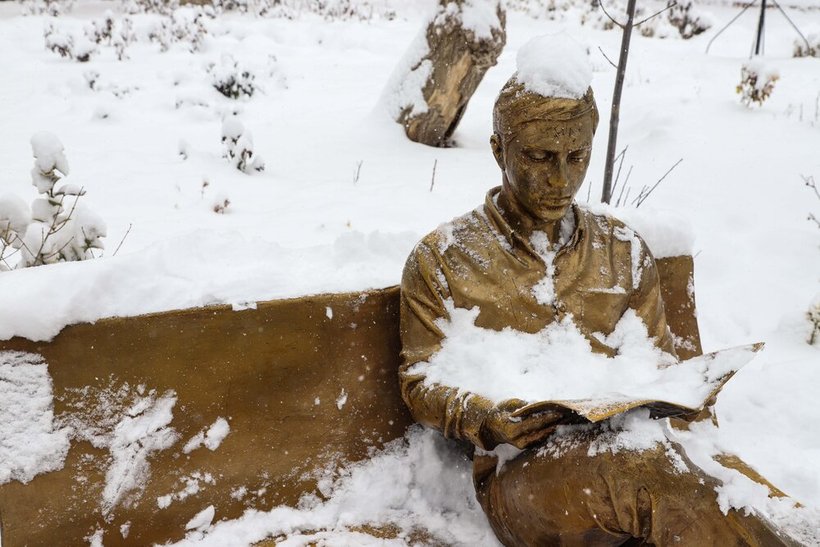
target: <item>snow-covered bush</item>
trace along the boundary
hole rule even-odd
[[[223,156],[229,160],[237,169],[245,173],[250,174],[254,171],[263,171],[265,166],[263,159],[258,155],[254,154],[253,147],[253,142],[251,134],[240,121],[230,116],[223,121],[222,130],[222,141],[224,148]]]
[[[793,56],[796,57],[820,57],[820,31],[807,34],[805,42],[802,38],[795,38]]]
[[[807,340],[810,345],[820,344],[820,294],[817,294],[807,313],[807,318],[810,324],[810,332]]]
[[[773,91],[775,82],[779,79],[779,74],[776,69],[763,63],[758,57],[742,65],[741,72],[741,82],[736,88],[736,92],[741,95],[741,101],[745,106],[751,107],[754,102],[761,106]]]
[[[248,0],[213,0],[213,6],[218,11],[236,11],[242,13],[256,12],[259,8],[267,11],[272,3],[265,0],[260,1]]]
[[[228,197],[223,194],[220,194],[214,198],[211,205],[211,209],[218,214],[225,214],[229,207],[231,202]]]
[[[19,252],[22,245],[22,237],[31,221],[31,213],[27,204],[20,198],[12,194],[7,194],[0,197],[0,272],[12,269],[8,261],[14,254]]]
[[[618,28],[610,16],[620,24],[626,23],[626,0],[607,0],[604,4],[606,11],[601,7],[601,0],[507,0],[507,10],[524,12],[532,17],[553,20],[575,19],[583,25],[603,30],[610,30]],[[649,17],[659,10],[656,5],[648,6],[637,4],[634,21],[642,23],[635,29],[646,37],[666,38],[676,36],[688,39],[703,32],[712,26],[711,17],[696,6],[693,0],[667,0],[668,9],[654,17]]]
[[[125,12],[130,14],[147,13],[154,13],[169,16],[179,7],[179,0],[122,0],[122,8]]]
[[[64,154],[64,147],[57,137],[47,132],[41,132],[32,136],[31,143],[36,163],[31,171],[32,183],[42,197],[34,199],[29,207],[17,197],[7,195],[0,199],[0,270],[41,265],[63,261],[73,261],[94,258],[93,249],[104,249],[102,239],[106,234],[106,225],[98,215],[77,202],[85,193],[83,189],[71,183],[58,184],[69,171],[68,162]],[[15,254],[19,254],[19,261],[13,267],[9,261]]]
[[[86,36],[92,41],[98,44],[111,43],[113,36],[115,22],[113,13],[107,9],[102,19],[98,20],[92,20],[88,26],[86,26],[85,31]]]
[[[23,15],[48,15],[56,17],[64,13],[70,12],[74,6],[74,0],[19,0],[23,7]]]
[[[679,36],[684,39],[689,39],[711,28],[713,24],[711,16],[699,8],[693,0],[667,0],[667,9],[657,16],[646,19],[652,13],[641,13],[637,18],[637,22],[641,23],[638,29],[643,36],[648,37],[668,38],[674,36]]]
[[[71,34],[58,29],[52,24],[47,24],[44,29],[44,33],[45,47],[63,57],[81,62],[87,62],[96,51],[96,45],[85,37],[81,36],[77,39]]]
[[[119,60],[127,59],[126,49],[130,44],[136,41],[136,36],[134,29],[132,20],[127,16],[120,19],[116,19],[113,13],[108,9],[101,20],[93,20],[85,29],[85,36],[92,42],[98,45],[106,45],[114,48]]]
[[[206,21],[215,17],[215,12],[212,6],[186,6],[172,10],[164,16],[155,28],[149,34],[149,39],[159,44],[161,52],[167,51],[173,43],[183,43],[187,45],[187,49],[192,53],[199,51],[203,48],[205,38],[208,33]]]
[[[818,293],[811,304],[807,313],[807,318],[810,325],[810,331],[807,342],[812,345],[816,343],[820,344],[820,293]],[[801,176],[804,182],[807,187],[811,188],[815,196],[820,200],[820,192],[813,176]],[[809,213],[808,220],[814,223],[820,230],[820,219],[812,213]],[[1,230],[3,225],[0,225]]]
[[[362,20],[369,20],[375,18],[393,19],[397,15],[394,6],[402,6],[407,0],[400,1],[394,0],[215,0],[214,5],[226,10],[234,10],[254,13],[261,16],[285,18],[292,19],[307,13],[315,14],[329,20],[357,19]]]
[[[211,74],[213,87],[226,97],[233,99],[238,99],[241,97],[252,97],[256,90],[255,79],[255,75],[248,69],[240,66],[238,62],[231,57],[226,55],[222,59],[220,64],[213,63],[209,65],[207,70]]]

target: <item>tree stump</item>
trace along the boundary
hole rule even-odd
[[[506,15],[498,0],[439,0],[437,11],[424,30],[409,49],[388,87],[388,106],[395,120],[403,125],[408,138],[416,142],[439,147],[449,146],[450,139],[464,112],[471,97],[488,69],[496,63],[506,41],[505,23]]]

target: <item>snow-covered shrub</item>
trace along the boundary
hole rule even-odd
[[[623,0],[605,0],[606,13],[601,6],[600,0],[506,0],[507,10],[523,12],[532,17],[550,20],[562,20],[571,18],[583,25],[602,30],[610,30],[618,28],[609,15],[620,24],[625,24],[627,2]],[[712,26],[711,17],[696,6],[693,0],[667,0],[668,9],[654,17],[649,17],[659,10],[656,5],[648,6],[637,4],[635,15],[635,23],[643,22],[635,29],[646,37],[666,38],[676,36],[687,39],[703,32]]]
[[[254,171],[263,171],[265,166],[263,159],[258,155],[254,154],[253,147],[253,142],[251,134],[240,121],[230,116],[223,121],[222,130],[222,141],[224,148],[223,156],[229,160],[238,170],[250,174]]]
[[[136,35],[134,31],[132,20],[127,16],[120,19],[116,19],[113,13],[108,9],[101,20],[93,20],[85,29],[85,36],[92,42],[98,45],[106,45],[114,48],[119,60],[127,59],[126,49],[130,44],[136,41]]]
[[[44,29],[44,33],[45,47],[63,57],[75,60],[79,62],[87,62],[96,51],[96,45],[85,37],[81,36],[75,40],[73,35],[56,28],[53,24],[47,24]]]
[[[19,252],[22,245],[22,237],[31,221],[31,212],[27,204],[20,198],[12,194],[7,194],[0,197],[0,272],[12,269],[8,261],[14,254]]]
[[[382,18],[390,20],[396,17],[395,6],[401,6],[409,2],[405,1],[389,0],[215,0],[215,6],[221,5],[222,9],[250,12],[262,16],[293,19],[307,13],[315,14],[329,20],[338,20],[351,19],[368,20],[376,18]]]
[[[801,38],[795,38],[793,56],[796,57],[820,57],[820,31],[813,32],[806,35],[806,42]]]
[[[555,20],[576,19],[582,24],[606,31],[616,27],[602,11],[598,0],[506,0],[505,4],[507,11],[516,11],[524,13],[531,17],[538,19]],[[607,4],[609,13],[623,13],[627,5],[619,0],[610,0]]]
[[[89,25],[86,26],[85,31],[86,36],[92,41],[98,44],[111,43],[113,36],[115,22],[113,13],[107,9],[102,19],[98,20],[92,20]]]
[[[169,16],[179,7],[179,0],[122,0],[122,10],[129,14],[148,13],[154,13],[162,15]]]
[[[713,24],[710,16],[701,10],[695,5],[694,0],[669,0],[667,5],[671,6],[663,15],[670,24],[677,29],[682,38],[687,39],[702,33],[712,27]]]
[[[126,49],[129,45],[135,42],[137,38],[134,29],[133,22],[129,17],[125,17],[120,20],[118,28],[113,37],[112,44],[119,60],[123,60],[127,58]]]
[[[23,15],[48,15],[56,17],[64,13],[70,12],[74,6],[74,0],[19,0],[23,7]]]
[[[269,2],[265,1],[260,2],[251,0],[213,0],[214,9],[218,11],[234,11],[242,13],[246,13],[254,11],[258,4],[262,4],[264,8],[269,8]]]
[[[36,163],[31,171],[32,183],[42,197],[34,199],[30,208],[16,196],[4,196],[0,201],[0,270],[11,269],[9,259],[16,254],[20,255],[15,268],[35,266],[63,261],[83,260],[94,257],[92,249],[104,249],[102,239],[106,234],[106,225],[98,215],[77,202],[85,193],[82,188],[70,183],[57,184],[70,172],[62,143],[53,134],[42,132],[32,136],[31,143]]]
[[[73,37],[69,34],[63,32],[56,29],[52,24],[47,24],[44,29],[44,33],[45,47],[61,56],[69,59],[73,58]]]
[[[231,202],[228,197],[223,194],[220,194],[214,198],[211,205],[211,209],[218,214],[225,214],[229,207]]]
[[[201,50],[208,31],[206,20],[215,17],[214,9],[210,6],[188,6],[171,10],[149,34],[149,39],[159,44],[161,52],[167,51],[173,43],[185,43],[189,51],[193,53]]]
[[[741,95],[741,101],[745,106],[751,107],[754,102],[760,107],[773,91],[775,82],[779,79],[779,74],[776,69],[763,63],[758,57],[744,64],[741,69],[741,82],[736,88],[736,92]]]
[[[222,59],[220,64],[211,63],[208,67],[208,72],[211,74],[213,87],[226,97],[233,99],[238,99],[241,97],[252,97],[256,90],[255,79],[255,75],[248,69],[240,66],[238,62],[231,57],[226,55]]]
[[[810,324],[811,329],[807,340],[810,345],[820,344],[820,294],[817,294],[807,313],[807,318]]]

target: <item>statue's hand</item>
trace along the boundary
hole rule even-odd
[[[489,448],[503,443],[510,444],[520,449],[524,449],[543,440],[553,432],[564,415],[560,412],[549,409],[523,416],[513,416],[514,412],[524,407],[527,403],[519,399],[510,399],[497,404],[491,408],[482,426],[483,434]]]

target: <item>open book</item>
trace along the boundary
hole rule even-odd
[[[690,392],[678,400],[657,400],[650,397],[625,393],[613,393],[592,399],[556,400],[534,402],[513,412],[513,417],[527,416],[548,410],[565,413],[567,423],[590,422],[598,422],[635,408],[644,407],[650,409],[652,416],[659,418],[693,414],[714,403],[717,395],[734,374],[754,358],[755,354],[764,346],[763,342],[719,351],[699,356],[671,366],[678,367],[685,367],[702,375],[704,388],[694,398]]]

